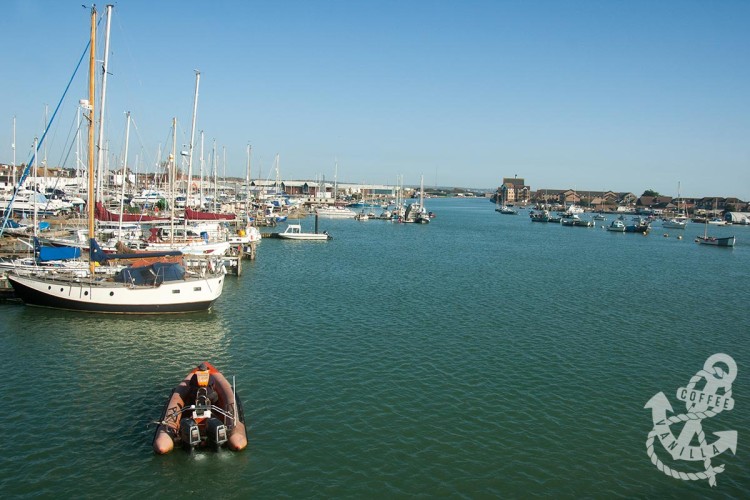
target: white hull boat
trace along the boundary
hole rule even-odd
[[[277,233],[277,238],[292,240],[312,240],[323,241],[331,239],[333,238],[325,232],[321,233],[308,233],[302,232],[301,225],[297,224],[289,224],[284,232]]]

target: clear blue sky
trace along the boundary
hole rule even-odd
[[[737,1],[574,1],[414,1],[160,1],[122,0],[113,11],[106,125],[111,152],[121,155],[124,147],[125,111],[131,111],[137,130],[130,133],[130,167],[137,153],[152,172],[158,146],[169,147],[172,116],[178,119],[178,144],[188,144],[196,68],[201,71],[197,129],[204,131],[207,152],[215,138],[220,152],[226,149],[227,175],[244,177],[247,144],[253,144],[253,178],[268,177],[278,152],[282,179],[333,179],[336,158],[340,181],[392,184],[401,173],[406,184],[446,185],[485,188],[497,187],[503,177],[522,176],[532,188],[632,191],[640,195],[646,188],[676,196],[678,181],[685,196],[735,196],[750,200],[750,1]],[[34,136],[42,133],[46,103],[53,110],[88,40],[89,11],[77,0],[7,0],[0,3],[2,90],[0,94],[0,161],[11,163],[12,117],[17,119],[17,163],[27,162]],[[87,96],[85,67],[74,84],[48,141],[48,164],[61,164],[78,100]]]

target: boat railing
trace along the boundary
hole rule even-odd
[[[196,409],[196,405],[188,405],[181,408],[175,407],[170,408],[170,411],[164,416],[163,420],[152,422],[158,425],[163,425],[166,427],[175,426],[179,421],[179,417],[182,413],[191,412]],[[236,418],[234,414],[235,412],[233,408],[228,411],[218,406],[210,404],[210,405],[201,407],[202,409],[206,409],[219,414],[223,416],[225,420],[225,424],[230,429],[235,426]],[[230,402],[231,407],[235,405]]]

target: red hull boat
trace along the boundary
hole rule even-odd
[[[153,439],[153,449],[156,454],[165,454],[171,452],[177,444],[189,451],[205,447],[217,450],[226,445],[230,450],[237,451],[244,449],[247,445],[245,422],[242,406],[231,384],[215,367],[208,362],[204,362],[189,372],[173,391],[163,411]]]

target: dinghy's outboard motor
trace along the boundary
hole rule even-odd
[[[210,445],[217,451],[218,451],[223,444],[227,442],[228,439],[226,426],[217,418],[209,418],[207,421],[206,430],[207,438]]]
[[[201,443],[200,430],[195,420],[191,418],[183,418],[180,422],[180,436],[183,445],[186,449],[190,450]]]

